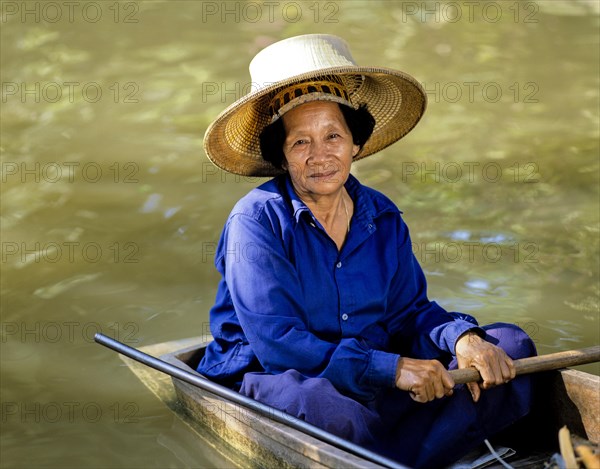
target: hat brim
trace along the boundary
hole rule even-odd
[[[345,83],[351,102],[356,105],[365,104],[375,119],[376,124],[371,136],[354,160],[364,158],[381,150],[402,138],[416,126],[425,111],[427,103],[427,99],[424,89],[412,76],[400,71],[384,68],[352,66],[323,68],[317,71],[295,76],[252,92],[239,99],[223,111],[207,129],[204,139],[204,149],[209,159],[218,167],[228,172],[244,176],[269,177],[284,173],[263,158],[260,151],[259,135],[272,119],[267,110],[270,100],[274,93],[292,84],[310,80],[325,75],[337,74]]]

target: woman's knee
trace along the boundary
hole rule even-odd
[[[485,339],[501,348],[513,359],[517,359],[537,355],[536,347],[533,341],[525,331],[517,325],[506,323],[494,323],[483,327],[486,333]]]
[[[302,375],[295,370],[289,370],[281,374],[273,375],[262,373],[246,373],[240,393],[269,405],[339,436],[361,444],[373,444],[371,429],[377,427],[378,417],[376,413],[368,409],[352,399],[339,393],[329,380],[322,378],[308,378]]]

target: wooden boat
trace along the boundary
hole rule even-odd
[[[175,411],[190,428],[207,444],[226,457],[229,465],[244,467],[289,467],[374,468],[382,466],[345,451],[242,406],[231,402],[214,394],[154,370],[123,356],[130,368],[153,392]],[[575,370],[567,369],[559,371],[540,373],[538,391],[536,395],[536,407],[526,423],[502,437],[502,444],[516,446],[522,465],[511,461],[514,467],[543,467],[542,461],[547,461],[552,453],[558,452],[557,435],[559,429],[565,424],[578,441],[593,446],[600,444],[600,377]],[[159,357],[166,362],[193,373],[203,354],[210,337],[174,341],[140,348],[143,352]]]

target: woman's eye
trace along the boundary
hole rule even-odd
[[[332,139],[338,138],[340,135],[337,133],[333,133],[329,135],[329,138]]]
[[[301,145],[307,143],[306,140],[302,139],[300,139],[295,142],[294,141],[294,145]]]

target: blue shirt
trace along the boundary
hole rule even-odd
[[[297,196],[287,174],[269,181],[249,193],[236,204],[225,225],[216,253],[215,264],[222,276],[214,305],[210,312],[211,332],[214,337],[198,367],[199,372],[211,379],[232,386],[240,382],[247,371],[262,371],[277,374],[293,368],[306,376],[328,378],[340,392],[361,400],[370,400],[381,387],[394,387],[397,363],[401,353],[416,358],[436,358],[446,353],[453,354],[456,340],[462,333],[477,327],[469,316],[448,312],[427,298],[425,277],[414,255],[408,230],[397,207],[385,195],[361,185],[351,174],[345,186],[354,203],[354,213],[345,243],[340,251],[308,208]]]

